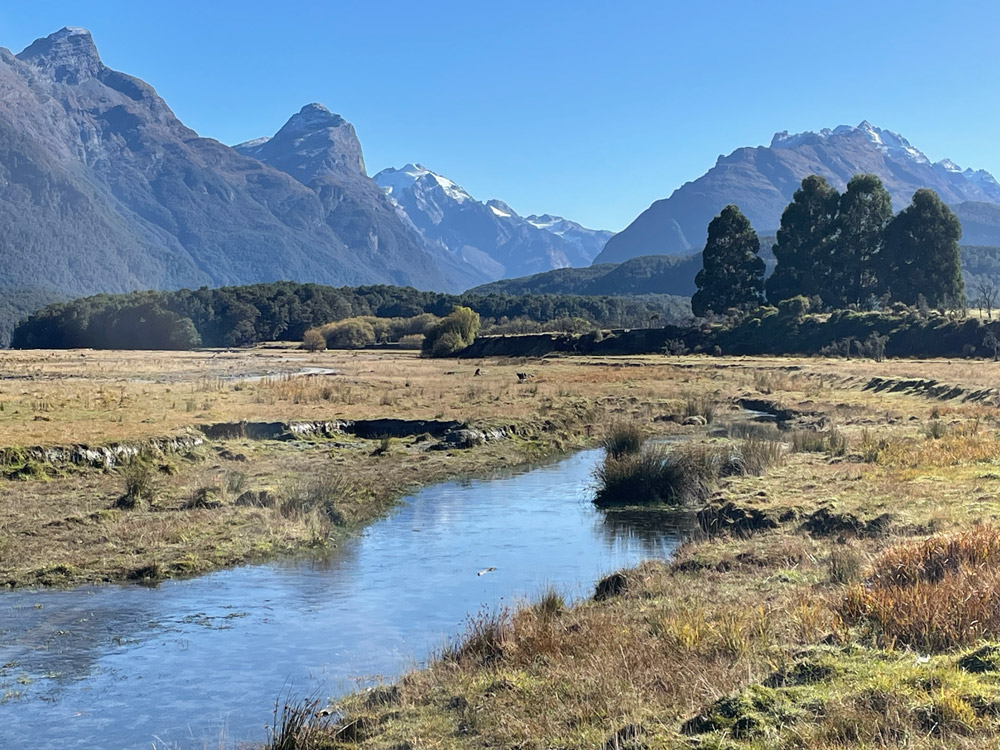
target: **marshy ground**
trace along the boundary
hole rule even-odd
[[[407,490],[446,478],[482,474],[501,467],[533,461],[597,440],[609,415],[623,415],[652,424],[652,417],[683,407],[683,393],[663,386],[661,364],[638,368],[585,362],[540,361],[462,362],[420,359],[416,354],[375,352],[309,354],[290,347],[249,350],[176,353],[67,351],[0,353],[0,583],[8,585],[67,585],[87,581],[143,580],[194,574],[229,565],[330,546],[351,529],[382,514]],[[425,433],[363,439],[348,433],[290,440],[246,439],[254,430],[229,430],[227,438],[209,439],[204,426],[306,423],[387,418],[444,422],[458,421],[502,437],[470,448],[455,447]],[[141,452],[137,460],[100,468],[58,459],[60,453],[80,446],[113,451],[123,447]],[[661,423],[659,429],[680,429],[672,423]]]
[[[655,371],[663,393],[715,398],[715,429],[726,420],[732,403],[764,405],[786,418],[773,438],[785,444],[781,459],[762,472],[723,477],[697,509],[706,533],[686,544],[674,560],[646,564],[605,583],[597,599],[567,607],[556,594],[513,612],[482,613],[453,647],[391,687],[350,696],[338,706],[344,717],[324,727],[321,720],[298,728],[299,747],[521,747],[687,748],[1000,747],[1000,530],[1000,445],[993,362],[671,359],[650,358],[601,364],[633,375],[639,383]],[[692,440],[710,446],[730,439],[717,429]]]
[[[996,613],[1000,590],[1000,439],[996,363],[985,361],[896,361],[699,357],[562,357],[537,360],[434,361],[401,352],[309,353],[277,349],[194,353],[4,352],[0,358],[0,425],[9,457],[0,493],[0,578],[14,585],[181,575],[336,543],[337,535],[380,514],[406,489],[450,476],[480,473],[600,440],[608,424],[634,421],[647,434],[678,432],[708,447],[740,439],[739,429],[721,429],[743,406],[778,413],[783,421],[769,438],[782,444],[779,459],[761,471],[720,477],[695,508],[706,532],[672,560],[646,564],[605,585],[600,599],[567,607],[556,594],[515,612],[483,613],[460,643],[396,685],[346,698],[338,720],[289,715],[285,747],[566,747],[697,748],[1000,747],[1000,625]],[[434,440],[416,436],[380,441],[349,436],[310,440],[209,440],[188,451],[146,457],[149,497],[127,508],[124,470],[34,465],[23,449],[33,446],[98,445],[201,433],[198,424],[389,418],[461,421],[475,427],[505,429],[505,438],[467,449],[426,450]],[[714,418],[708,428],[677,423],[700,412]]]

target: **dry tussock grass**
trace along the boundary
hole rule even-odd
[[[937,651],[967,645],[980,639],[1000,636],[1000,528],[984,525],[959,534],[933,538],[920,542],[901,544],[889,549],[876,560],[866,581],[849,587],[839,608],[840,615],[847,626],[860,626],[880,644],[893,647],[898,644],[931,651]]]

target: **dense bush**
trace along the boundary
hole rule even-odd
[[[374,344],[376,339],[374,328],[371,323],[363,318],[351,318],[325,326],[320,329],[325,338],[327,348],[332,349],[336,348],[343,349],[362,348]]]
[[[480,315],[469,308],[462,306],[456,306],[452,312],[431,329],[425,336],[422,348],[423,352],[435,357],[449,356],[467,347],[473,343],[480,327]]]
[[[138,292],[127,295],[101,295],[48,306],[18,324],[11,337],[14,348],[186,348],[192,346],[243,346],[265,341],[302,340],[307,330],[354,317],[371,321],[376,341],[397,340],[404,336],[426,334],[440,316],[447,315],[457,304],[477,312],[487,325],[524,321],[532,324],[564,320],[579,330],[584,323],[605,327],[629,327],[647,325],[654,319],[661,323],[677,322],[688,314],[674,297],[599,297],[536,295],[467,294],[459,296],[388,286],[373,286],[337,288],[288,282],[246,286],[169,292]],[[396,319],[409,321],[407,331],[391,330],[386,336],[383,326],[394,327]]]

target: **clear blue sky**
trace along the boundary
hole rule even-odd
[[[996,60],[1000,4],[988,2],[783,2],[520,2],[445,2],[404,0],[340,2],[182,1],[39,1],[3,4],[0,14],[0,45],[18,52],[33,40],[68,25],[89,27],[106,64],[150,82],[186,124],[202,134],[230,144],[274,132],[306,102],[320,101],[355,124],[370,173],[414,160],[453,179],[481,200],[500,197],[521,213],[559,213],[594,227],[621,229],[652,202],[705,172],[719,155],[744,145],[766,144],[775,130],[810,130],[868,121],[901,133],[933,160],[949,157],[963,167],[986,168],[1000,178],[1000,65]]]

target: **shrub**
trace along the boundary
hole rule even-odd
[[[644,440],[642,431],[636,423],[619,421],[611,424],[601,444],[607,455],[617,459],[625,455],[638,453],[642,447]]]
[[[398,342],[401,349],[421,350],[424,339],[424,334],[416,333],[418,334],[407,334],[401,337]]]
[[[801,295],[780,301],[777,306],[778,312],[780,316],[798,318],[810,312],[812,306],[809,299]]]
[[[480,315],[467,307],[456,306],[452,312],[426,333],[422,348],[424,352],[435,357],[441,357],[448,356],[467,347],[472,344],[480,328]]]
[[[327,348],[326,340],[319,328],[311,328],[306,331],[303,338],[302,348],[313,352],[322,351]]]
[[[116,507],[127,509],[137,509],[149,503],[153,498],[155,493],[154,472],[151,466],[148,462],[136,459],[123,466],[121,472],[124,482],[124,492],[115,503]]]
[[[325,336],[327,348],[349,348],[362,348],[375,343],[375,332],[371,322],[363,318],[350,318],[342,321],[324,326],[322,330]]]

